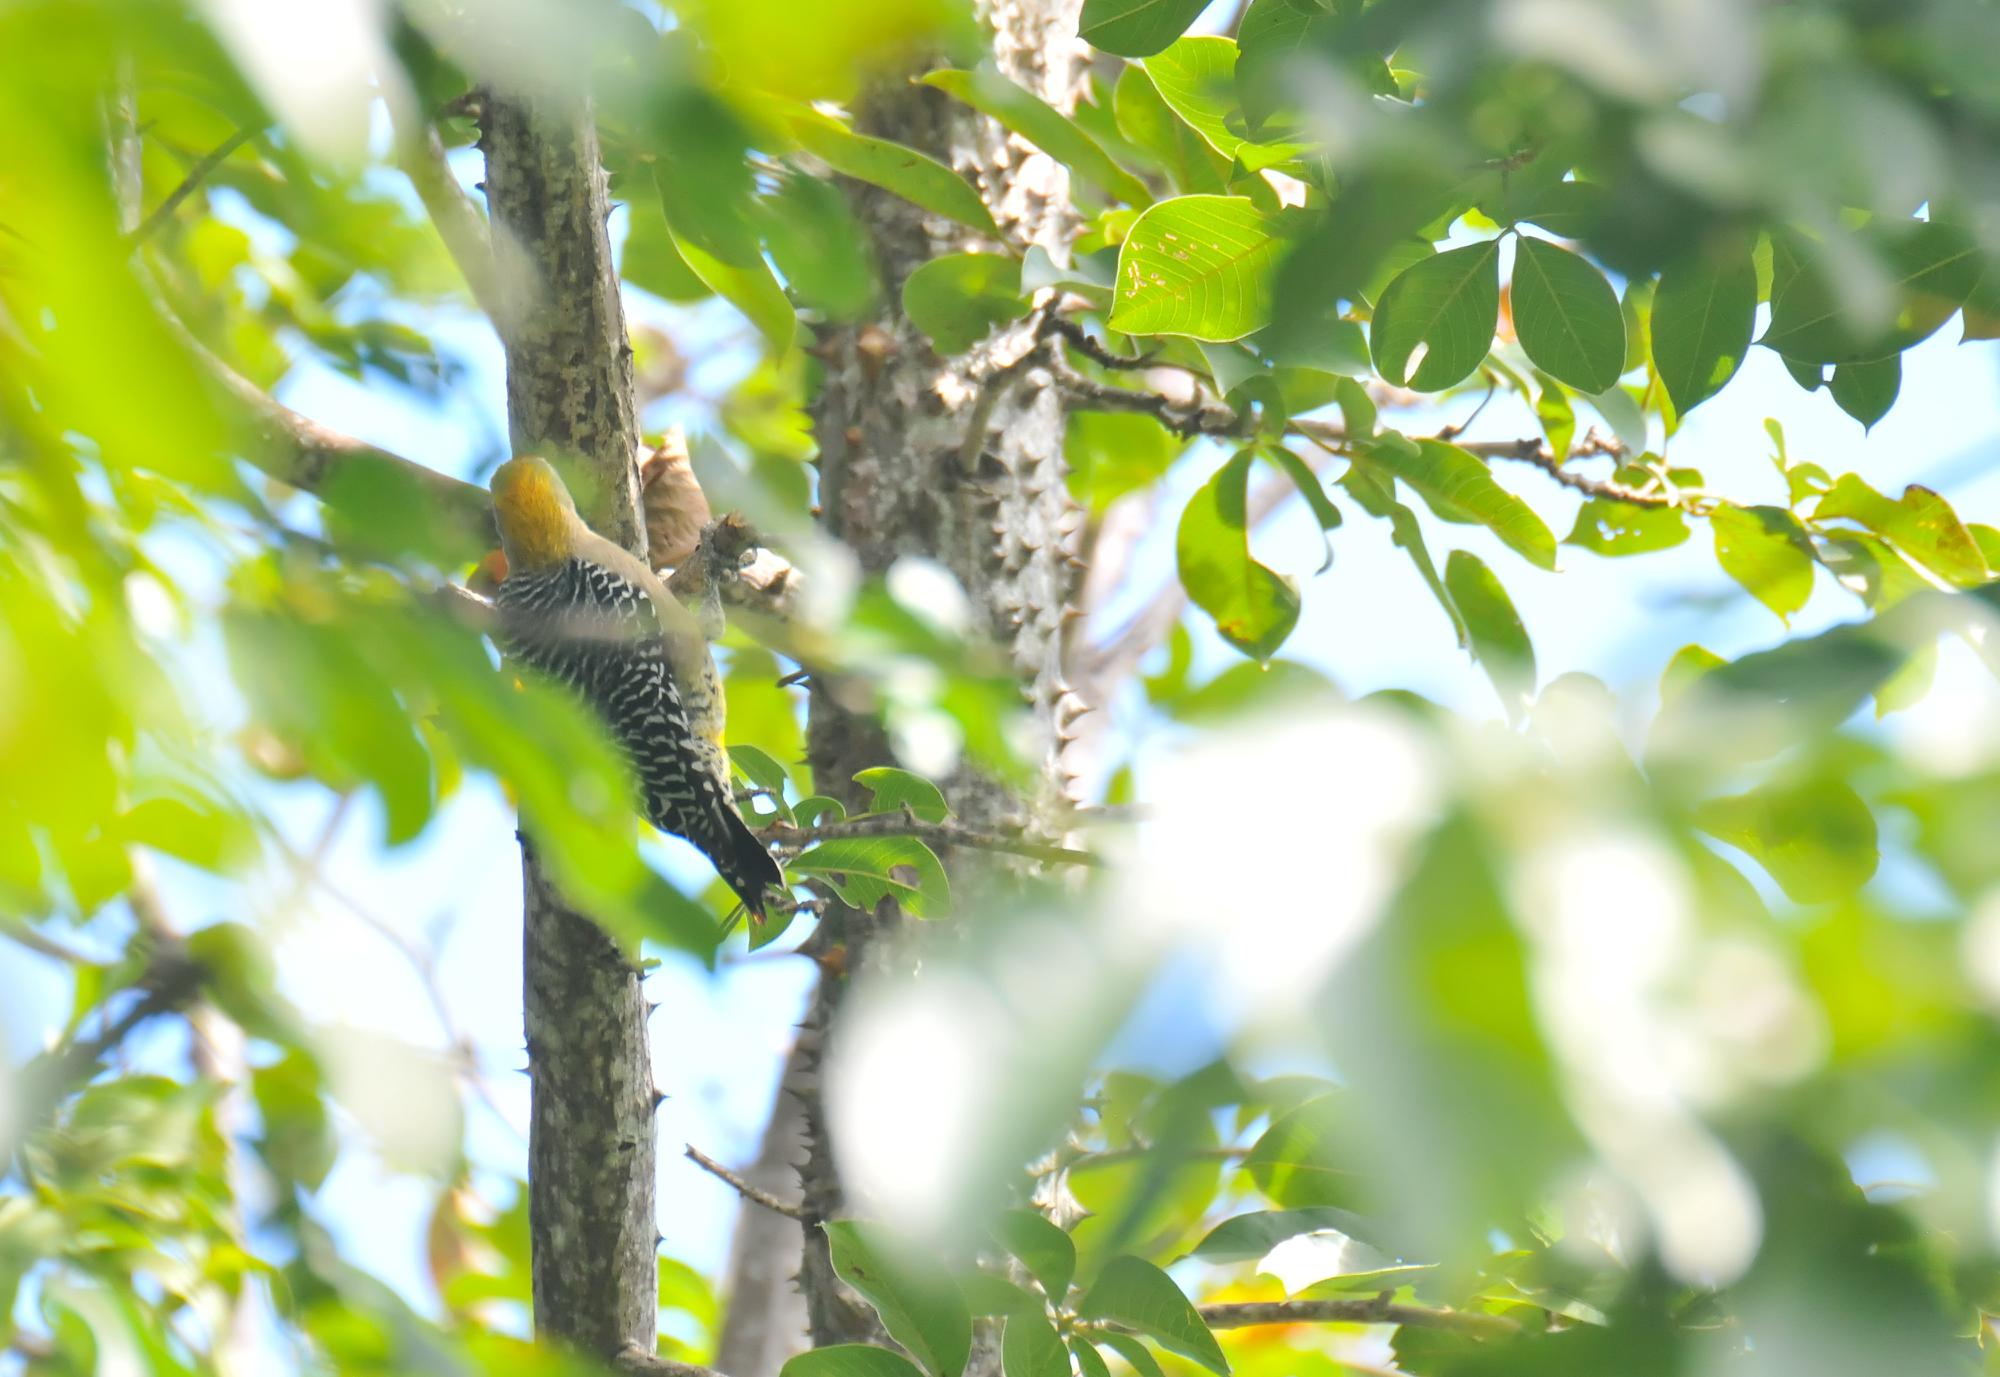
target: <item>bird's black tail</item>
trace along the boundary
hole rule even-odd
[[[732,805],[717,810],[723,814],[713,842],[703,848],[720,876],[740,898],[756,922],[764,921],[767,891],[783,888],[783,872],[765,846]]]

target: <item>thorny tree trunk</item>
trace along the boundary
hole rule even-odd
[[[989,396],[988,379],[1037,347],[1031,326],[1002,329],[963,356],[944,360],[899,312],[823,340],[826,377],[814,414],[821,451],[821,503],[826,529],[853,549],[864,569],[878,573],[906,554],[936,559],[958,576],[989,636],[1008,648],[1042,735],[1042,780],[1032,796],[1023,798],[967,769],[946,783],[956,813],[975,827],[1012,826],[1061,833],[1061,734],[1074,702],[1062,680],[1062,648],[1076,584],[1082,519],[1064,484],[1062,404],[1047,370],[1036,365],[1015,371]],[[1040,243],[1063,262],[1074,230],[1065,168],[932,90],[888,82],[861,113],[868,130],[924,151],[974,178],[1012,244]],[[1076,35],[1079,0],[991,0],[984,7],[1001,70],[1059,109],[1072,107],[1086,76]],[[890,303],[911,271],[941,254],[979,246],[966,235],[885,194],[857,187],[853,201],[872,238]],[[808,720],[810,761],[817,786],[856,809],[852,775],[891,758],[879,731],[815,690]],[[801,1280],[815,1345],[881,1338],[871,1313],[845,1296],[833,1275],[822,1232],[806,1229]],[[839,1214],[844,1201],[814,1077],[806,1077],[802,1101],[808,1137],[801,1179],[805,1206],[814,1221]],[[826,942],[845,946],[847,973],[894,958],[894,915],[886,904],[874,914],[838,907],[825,917]],[[801,1032],[801,1058],[812,1069],[839,1015],[847,979],[829,973],[816,992]]]
[[[561,902],[524,841],[524,997],[532,1103],[529,1162],[534,1317],[540,1334],[604,1357],[632,1347],[649,1356],[656,1348],[655,1094],[646,1038],[647,1011],[638,970],[596,925]],[[590,110],[491,96],[483,103],[486,188],[506,300],[497,323],[506,349],[510,436],[515,453],[559,451],[582,458],[601,482],[589,517],[598,530],[644,555],[644,534],[636,518],[638,432],[629,347],[606,230],[607,194]]]

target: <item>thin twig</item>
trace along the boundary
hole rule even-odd
[[[1062,363],[1057,374],[1071,399],[1087,409],[1147,413],[1185,440],[1205,436],[1239,436],[1245,432],[1247,420],[1229,407],[1207,401],[1198,394],[1185,405],[1156,392],[1118,387],[1092,380]]]
[[[236,151],[262,132],[262,127],[242,127],[192,165],[182,180],[128,235],[128,243],[134,246],[144,242],[162,226],[179,206],[196,190],[217,167]]]
[[[1505,1316],[1391,1303],[1385,1293],[1368,1299],[1307,1299],[1280,1301],[1212,1304],[1196,1307],[1203,1321],[1212,1329],[1307,1323],[1340,1323],[1385,1324],[1450,1331],[1483,1338],[1504,1338],[1521,1333],[1519,1323]]]
[[[869,814],[804,829],[778,826],[778,848],[795,854],[819,842],[861,836],[909,836],[933,845],[1002,852],[1053,863],[1097,867],[1104,862],[1089,852],[966,828],[956,824],[927,822],[905,812]]]
[[[37,954],[78,968],[97,966],[102,964],[82,952],[45,935],[24,921],[13,917],[0,917],[0,935]]]
[[[1045,336],[1059,336],[1087,358],[1105,368],[1113,370],[1145,370],[1158,366],[1155,353],[1134,357],[1114,354],[1099,340],[1074,321],[1052,312],[1045,316],[1037,331]]]
[[[685,1155],[698,1166],[732,1187],[743,1198],[781,1215],[803,1223],[809,1222],[809,1217],[803,1205],[786,1201],[757,1186],[742,1176],[706,1155],[691,1145],[685,1145]]]
[[[496,262],[488,220],[464,190],[451,169],[442,140],[433,125],[419,121],[412,111],[395,118],[397,164],[408,178],[466,282],[475,301],[491,320],[498,321],[507,301]]]
[[[207,972],[178,942],[158,942],[135,988],[142,993],[116,1020],[108,1020],[96,1037],[57,1047],[35,1059],[19,1072],[13,1128],[16,1142],[41,1125],[67,1095],[93,1077],[107,1056],[120,1047],[137,1027],[155,1017],[180,1010],[196,997]],[[0,1162],[11,1153],[11,1145],[0,1145]]]

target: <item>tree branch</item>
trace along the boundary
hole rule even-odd
[[[10,1158],[14,1148],[53,1114],[64,1098],[93,1077],[106,1057],[142,1024],[156,1017],[185,1008],[197,995],[207,972],[178,941],[156,940],[145,969],[133,988],[141,993],[116,1020],[111,1021],[93,1038],[68,1043],[42,1054],[20,1071],[16,1096],[16,1112],[12,1120],[13,1139],[0,1154],[0,1163]]]
[[[629,1344],[611,1356],[610,1365],[613,1371],[633,1377],[724,1377],[716,1370],[668,1359],[646,1351],[635,1344]]]
[[[868,814],[801,830],[778,823],[781,849],[798,853],[819,842],[859,836],[909,836],[935,846],[993,851],[1059,864],[1100,867],[1104,861],[1089,852],[971,829],[957,824],[925,822],[906,811],[898,813]]]
[[[761,1188],[690,1145],[685,1145],[685,1154],[689,1160],[735,1189],[741,1197],[780,1215],[803,1223],[809,1219],[802,1205],[786,1201]]]
[[[129,243],[135,247],[148,239],[163,226],[177,208],[232,154],[262,132],[261,127],[245,127],[239,129],[192,165],[182,180],[127,236]]]
[[[1220,1329],[1304,1323],[1342,1323],[1385,1324],[1450,1331],[1483,1338],[1507,1337],[1521,1332],[1519,1324],[1505,1316],[1391,1303],[1386,1293],[1373,1298],[1306,1300],[1213,1304],[1196,1307],[1200,1316],[1211,1329]]]
[[[506,301],[498,273],[489,223],[453,174],[441,139],[434,126],[411,110],[400,110],[392,117],[396,132],[395,161],[411,183],[432,222],[460,270],[477,305],[495,322]]]

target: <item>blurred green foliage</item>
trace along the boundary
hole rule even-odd
[[[729,477],[760,524],[809,552],[820,334],[889,313],[911,347],[954,356],[1061,297],[1081,336],[1058,347],[1091,389],[1068,415],[1069,489],[1092,517],[1181,482],[1174,562],[1189,601],[1246,660],[1198,682],[1185,628],[1142,687],[1200,791],[1155,799],[1132,865],[1009,906],[954,880],[925,836],[954,822],[936,783],[884,762],[852,817],[802,765],[801,701],[776,654],[737,635],[724,645],[735,755],[761,822],[852,825],[791,862],[800,885],[975,928],[993,951],[1054,910],[1069,954],[989,1041],[992,1100],[1017,1109],[951,1169],[978,1177],[944,1239],[906,1222],[829,1222],[835,1265],[907,1353],[850,1345],[795,1358],[791,1377],[957,1377],[992,1325],[1008,1377],[1211,1371],[1288,1377],[1390,1365],[1414,1375],[1975,1372],[1995,1369],[2000,764],[1906,753],[1855,716],[1921,710],[1941,639],[1992,655],[2000,533],[1923,486],[1892,493],[1773,448],[1787,503],[1742,504],[1668,457],[1668,440],[1761,347],[1867,427],[1897,404],[1907,351],[1956,320],[1966,341],[2000,337],[2000,9],[1981,0],[1563,5],[1515,0],[1250,0],[1232,37],[1186,33],[1201,4],[1085,0],[1080,33],[1100,51],[1071,110],[1002,75],[969,7],[948,2],[400,6],[341,53],[295,50],[225,8],[142,0],[14,0],[0,13],[0,935],[13,956],[62,968],[74,1000],[55,1043],[0,1079],[0,1350],[35,1374],[217,1371],[246,1308],[272,1316],[271,1371],[569,1373],[587,1365],[529,1344],[526,1193],[477,1184],[460,1144],[428,1164],[430,1297],[400,1296],[340,1256],[316,1197],[345,1147],[339,1040],[281,999],[259,924],[173,928],[149,876],[165,857],[238,892],[300,865],[279,814],[300,794],[372,801],[387,850],[426,839],[470,772],[502,781],[562,887],[626,943],[716,957],[718,905],[681,894],[642,853],[621,763],[574,705],[514,679],[434,595],[479,554],[465,508],[379,455],[327,472],[256,396],[306,362],[429,401],[453,395],[467,369],[440,327],[469,303],[452,256],[399,169],[427,116],[464,179],[475,85],[593,79],[629,286],[678,305],[721,298],[751,367],[713,403]],[[1830,576],[1862,620],[1731,662],[1693,645],[1674,658],[1641,751],[1604,687],[1571,675],[1546,684],[1507,585],[1520,566],[1429,547],[1420,509],[1552,569],[1560,532],[1492,475],[1506,458],[1530,458],[1587,491],[1565,545],[1635,558],[1708,534],[1719,571],[1783,622]],[[1331,553],[1352,523],[1382,521],[1504,703],[1510,726],[1461,722],[1401,694],[1356,706],[1284,651],[1307,597],[1253,549],[1252,474],[1302,490]],[[939,732],[982,768],[1021,778],[1018,686],[995,645],[869,580],[805,630],[812,663],[903,736]],[[1084,1066],[1173,954],[1164,909],[1200,899],[1252,1011],[1223,1060],[1176,1080]],[[1066,168],[1078,230],[1066,256],[1014,243],[973,181],[866,119],[867,94],[909,76],[934,115],[977,110]],[[1519,396],[1541,428],[1521,449],[1388,425],[1385,389]],[[920,207],[955,249],[890,282],[843,180]],[[663,1260],[668,1356],[706,1359],[720,1319],[710,1282]],[[1227,457],[1201,480],[1199,425],[1143,391],[1140,361],[1194,378],[1227,413]],[[204,1062],[203,1019],[233,1027],[252,1049],[233,1079]],[[1216,852],[1148,853],[1146,835],[1192,813]],[[189,1042],[127,1060],[122,1039],[163,1019]],[[1298,1322],[1240,1327],[1223,1306],[1290,1300]],[[948,951],[935,964],[977,986],[1009,972]],[[1273,1041],[1310,1072],[1259,1075]],[[326,110],[300,101],[324,57]]]

